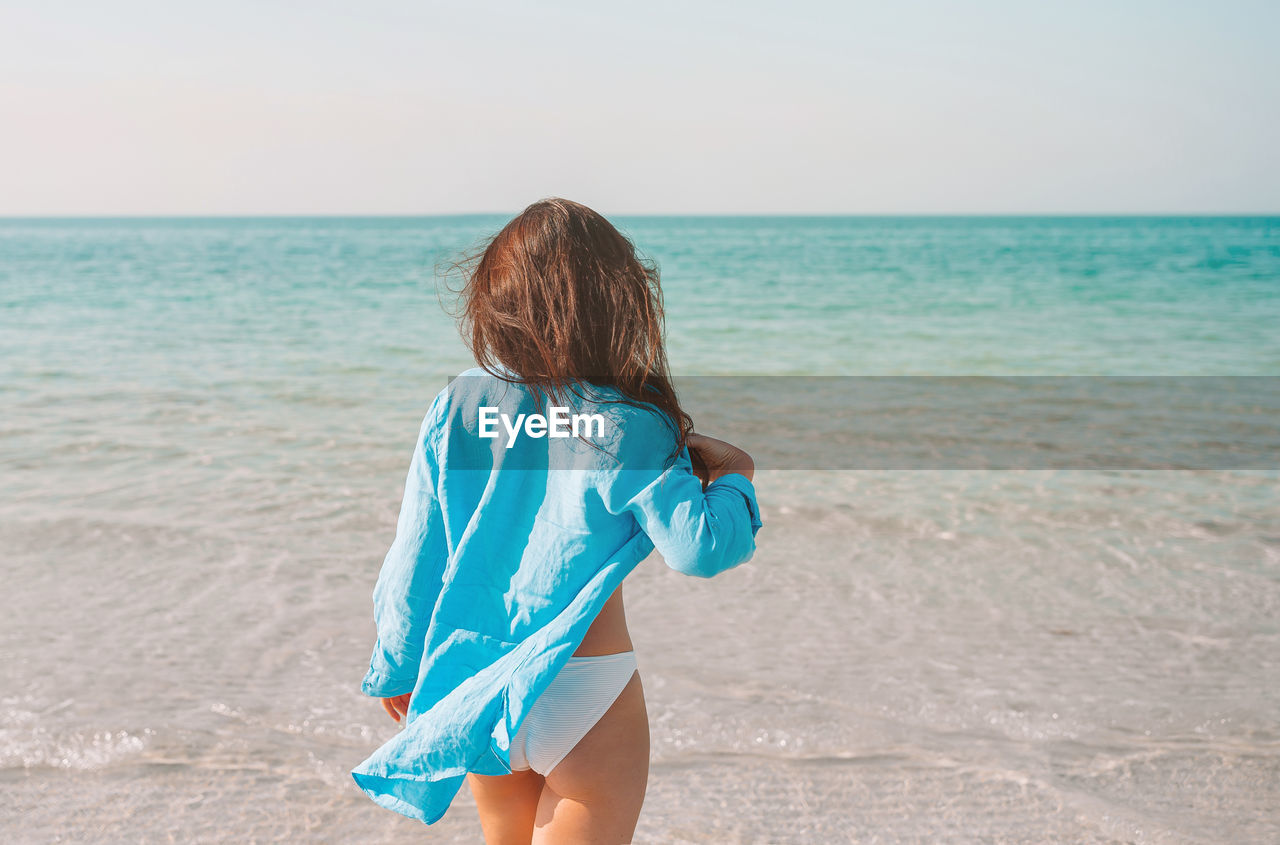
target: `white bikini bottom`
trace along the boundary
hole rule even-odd
[[[533,770],[543,775],[550,773],[604,715],[637,670],[635,651],[593,656],[572,656],[533,705],[511,743],[509,756],[512,771]]]

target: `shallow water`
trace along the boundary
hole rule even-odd
[[[0,636],[0,823],[6,841],[478,841],[478,826],[465,789],[445,820],[429,829],[372,805],[347,772],[397,728],[358,688],[373,640],[369,591],[392,532],[410,446],[429,398],[469,360],[435,298],[433,264],[502,221],[490,217],[424,220],[0,222],[0,534],[6,589]],[[1035,841],[1270,842],[1280,838],[1280,474],[1273,469],[1103,470],[769,470],[757,478],[766,523],[755,560],[710,582],[684,578],[650,559],[626,582],[627,610],[649,702],[654,767],[637,842]],[[868,375],[1280,375],[1280,227],[1275,220],[642,220],[622,224],[664,268],[673,361],[680,373]]]

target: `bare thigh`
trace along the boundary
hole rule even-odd
[[[544,783],[543,776],[531,770],[506,775],[490,776],[469,773],[467,779],[475,797],[486,845],[528,845],[531,839],[535,817]]]
[[[538,806],[532,842],[547,845],[575,845],[581,843],[604,845],[631,842],[646,792],[649,758],[649,730],[641,680],[637,671],[605,714],[557,766],[547,775]]]

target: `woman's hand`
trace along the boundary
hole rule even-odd
[[[753,481],[754,461],[748,453],[724,441],[698,434],[691,434],[687,441],[694,473],[703,483],[704,488],[722,476],[733,473],[739,473]]]
[[[402,695],[389,698],[382,698],[381,701],[384,708],[388,713],[396,722],[400,722],[402,716],[407,716],[407,711],[412,693],[407,693]]]

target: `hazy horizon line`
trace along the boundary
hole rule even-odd
[[[1025,218],[1166,218],[1261,218],[1280,217],[1280,210],[1267,211],[1207,211],[1051,212],[676,212],[609,212],[607,216],[622,218],[786,218],[809,219],[859,218],[875,219],[986,218],[1002,219]],[[0,214],[0,221],[149,220],[218,220],[353,219],[417,219],[483,217],[513,217],[523,209],[508,211],[429,212],[419,213],[374,212],[340,213],[158,213],[136,214]]]

